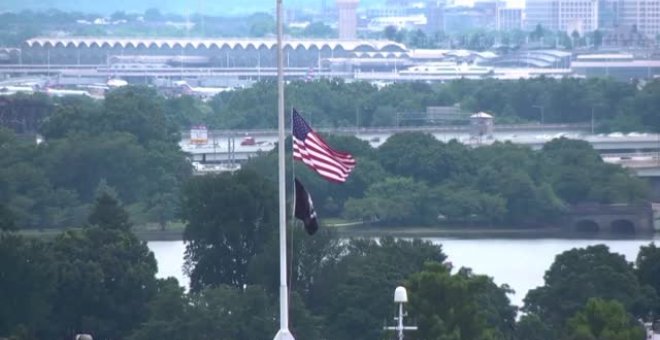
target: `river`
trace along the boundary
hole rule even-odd
[[[543,284],[543,275],[553,262],[556,255],[573,248],[579,248],[597,244],[606,244],[614,252],[623,254],[628,261],[634,261],[636,257],[640,246],[647,244],[655,240],[660,240],[660,236],[653,237],[649,236],[645,238],[620,240],[604,239],[524,238],[426,238],[434,243],[441,244],[450,261],[455,268],[462,266],[472,268],[475,273],[491,276],[497,284],[507,284],[516,292],[509,296],[513,304],[520,306],[527,291]],[[188,279],[183,273],[183,256],[185,247],[182,241],[152,241],[147,243],[155,255],[159,266],[158,277],[176,277],[182,285],[188,286]]]

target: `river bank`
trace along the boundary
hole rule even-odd
[[[140,240],[149,242],[152,241],[179,241],[183,240],[183,229],[163,230],[155,230],[133,229],[133,232]],[[18,231],[18,233],[24,236],[51,239],[55,237],[59,234],[67,230],[74,230],[80,228],[73,228],[69,229],[43,229],[39,230],[35,229],[23,229]]]
[[[462,228],[440,227],[392,227],[359,225],[354,226],[331,227],[342,237],[380,237],[385,236],[413,238],[442,237],[471,238],[492,237],[517,238],[515,237],[532,238],[559,237],[566,233],[559,228]]]
[[[613,240],[620,239],[624,240],[631,239],[648,238],[650,234],[631,234],[633,235],[610,233],[572,233],[560,228],[468,228],[446,227],[393,227],[358,225],[346,225],[340,226],[324,227],[334,229],[341,238],[366,237],[382,237],[387,236],[407,238],[458,238],[465,239],[488,238],[529,238],[533,239],[548,238],[576,239],[589,238],[608,239]],[[183,228],[176,228],[163,230],[134,228],[133,231],[140,240],[147,241],[178,241],[183,240]],[[45,229],[43,230],[22,230],[18,232],[23,235],[44,238],[53,238],[65,229]]]

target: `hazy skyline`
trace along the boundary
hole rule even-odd
[[[163,12],[182,13],[201,12],[209,14],[223,14],[227,15],[240,14],[246,14],[254,12],[271,12],[275,5],[275,0],[250,0],[249,5],[243,0],[224,0],[220,2],[208,0],[193,0],[189,1],[177,0],[115,0],[111,2],[99,1],[55,0],[2,0],[0,4],[0,11],[43,10],[54,8],[66,11],[76,11],[107,14],[117,11],[141,12],[149,8],[158,8]],[[284,0],[285,7],[292,8],[307,8],[315,10],[320,9],[323,0]],[[386,0],[360,0],[360,9],[385,5]],[[523,7],[525,0],[506,0],[510,6]],[[456,0],[457,4],[471,5],[475,0]],[[325,0],[326,4],[331,5],[336,0]]]
[[[526,0],[506,0],[507,4],[512,7],[524,7],[525,1]],[[465,5],[471,5],[476,1],[474,0],[458,0],[455,2]]]

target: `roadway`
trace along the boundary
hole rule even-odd
[[[640,177],[653,177],[660,176],[660,159],[657,154],[660,149],[660,135],[632,133],[623,135],[619,133],[594,135],[584,132],[584,126],[549,125],[545,126],[536,125],[516,128],[508,126],[500,131],[500,126],[496,126],[496,130],[491,138],[476,138],[470,135],[467,127],[359,129],[336,129],[324,131],[338,134],[351,135],[368,142],[372,147],[376,148],[383,144],[392,134],[405,131],[424,131],[430,133],[439,140],[447,142],[453,140],[475,147],[500,142],[509,142],[529,146],[533,149],[540,149],[547,142],[560,137],[584,140],[592,144],[595,149],[601,152],[605,161],[633,169]],[[244,130],[242,131],[210,131],[208,143],[199,145],[191,144],[189,138],[184,138],[180,144],[183,150],[191,155],[193,162],[210,163],[235,161],[240,162],[257,155],[273,150],[277,141],[276,130]],[[256,145],[244,145],[249,139],[253,139]],[[233,146],[228,142],[233,140]]]
[[[278,75],[275,67],[182,67],[159,65],[117,65],[95,64],[91,65],[77,64],[5,64],[0,66],[0,73],[12,76],[41,75],[67,77],[121,77],[126,79],[135,78],[156,78],[179,77],[193,78],[210,77],[236,77],[252,79],[265,78],[274,78]],[[296,67],[285,67],[284,74],[287,79],[309,78],[311,69],[315,78],[335,78],[352,79],[368,81],[383,81],[387,82],[404,81],[445,81],[455,79],[481,79],[485,78],[512,79],[526,78],[543,75],[550,76],[572,76],[572,69],[524,69],[496,68],[492,74],[481,74],[469,75],[458,72],[426,73],[408,73],[395,70],[382,72],[334,71],[322,68]]]
[[[276,68],[244,67],[167,67],[146,65],[142,67],[110,67],[106,65],[75,65],[67,64],[35,65],[17,65],[0,65],[0,74],[15,76],[40,75],[67,77],[120,77],[129,79],[136,77],[162,78],[169,77],[184,77],[188,78],[203,77],[216,77],[267,78],[274,78],[278,75]],[[305,67],[285,67],[285,77],[295,79],[309,77],[310,68]],[[318,70],[314,70],[314,77],[329,78],[353,78],[354,72],[341,72]]]

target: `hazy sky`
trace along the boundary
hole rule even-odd
[[[509,6],[516,7],[524,7],[524,4],[525,0],[506,0]],[[457,0],[457,2],[463,4],[467,5],[471,5],[474,1],[475,0]]]
[[[147,9],[155,7],[159,8],[164,12],[184,13],[198,11],[210,14],[222,14],[226,15],[251,13],[257,11],[271,11],[275,4],[275,0],[146,0],[83,0],[0,0],[0,12],[6,11],[30,9],[35,10],[45,10],[51,8],[56,8],[67,11],[72,10],[95,13],[108,14],[118,10],[123,10],[129,12],[142,12]],[[305,7],[319,9],[323,0],[284,0],[285,7]],[[385,4],[387,0],[360,0],[361,8]],[[506,0],[510,6],[520,7],[524,6],[524,0]],[[471,5],[475,0],[456,0],[458,4]],[[328,4],[332,4],[336,0],[324,0]]]

